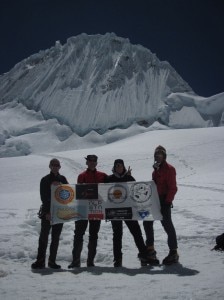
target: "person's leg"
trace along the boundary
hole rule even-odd
[[[175,263],[179,261],[179,256],[177,252],[178,245],[177,244],[176,232],[172,221],[171,214],[171,207],[169,206],[162,206],[161,208],[161,212],[163,216],[163,220],[161,222],[164,229],[167,234],[168,238],[168,246],[170,250],[168,256],[164,258],[163,263],[167,265]]]
[[[113,220],[111,221],[113,233],[113,248],[114,262],[114,266],[121,266],[122,264],[122,243],[123,227],[122,220]]]
[[[38,250],[37,257],[36,261],[30,266],[34,269],[37,268],[43,268],[45,267],[45,263],[46,253],[48,242],[48,238],[51,226],[49,221],[44,218],[42,219],[41,220],[41,229],[38,244]]]
[[[168,246],[170,250],[177,249],[177,243],[176,232],[172,221],[171,214],[171,207],[169,206],[163,206],[161,207],[161,211],[163,218],[163,219],[161,222],[162,225],[164,229],[167,234],[168,238]]]
[[[89,223],[89,236],[88,251],[87,266],[94,266],[94,259],[96,254],[97,242],[98,238],[98,234],[100,227],[101,221],[99,220],[90,220]]]
[[[51,231],[52,229],[51,235],[51,239],[50,252],[49,261],[53,264],[55,264],[56,260],[57,252],[59,244],[59,241],[63,226],[63,223],[59,223],[61,224],[56,224],[52,226]]]
[[[144,242],[141,229],[139,224],[138,221],[133,220],[129,221],[130,220],[126,221],[125,222],[134,239],[136,245],[139,251],[139,253],[144,254],[147,252],[147,248]]]
[[[146,246],[149,247],[154,248],[154,234],[153,221],[143,221],[143,225],[146,237]]]
[[[69,268],[78,267],[80,266],[81,260],[81,253],[83,246],[83,237],[85,233],[86,229],[88,225],[88,220],[80,220],[75,222],[74,238],[72,256],[73,254],[73,260],[71,264],[70,263]]]
[[[50,221],[49,221],[44,218],[45,219],[41,219],[41,230],[39,238],[39,244],[38,251],[37,260],[43,260],[45,261],[47,247],[48,243],[48,239],[49,233],[51,228]]]
[[[155,251],[154,244],[154,222],[152,221],[143,221],[143,225],[146,236],[146,243],[148,254],[148,259],[149,257],[150,264],[154,265],[158,265],[160,263],[158,258],[157,257],[157,252]]]

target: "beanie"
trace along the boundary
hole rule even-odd
[[[114,162],[114,169],[117,163],[118,164],[122,164],[125,169],[124,162],[122,159],[116,159]]]
[[[166,151],[166,149],[162,146],[160,145],[156,147],[154,154],[154,159],[157,153],[162,153],[164,157],[165,160],[167,156]]]

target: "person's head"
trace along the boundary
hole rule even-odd
[[[154,154],[154,158],[156,162],[161,163],[166,160],[167,155],[166,153],[166,149],[162,146],[160,145],[156,147]]]
[[[87,155],[87,157],[85,157],[86,161],[86,165],[88,166],[88,169],[92,170],[96,170],[95,169],[97,165],[97,161],[98,157],[95,155]]]
[[[61,168],[60,161],[58,159],[54,158],[52,159],[51,160],[49,164],[49,167],[52,173],[56,174],[58,173],[60,168]]]
[[[124,161],[121,159],[116,159],[114,162],[113,171],[121,175],[122,174],[126,171],[125,164],[124,166]]]

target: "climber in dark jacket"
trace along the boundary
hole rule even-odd
[[[37,259],[31,266],[32,269],[40,269],[45,268],[45,263],[46,253],[48,242],[48,237],[51,229],[52,230],[51,234],[50,257],[49,255],[48,265],[50,268],[59,269],[62,267],[56,263],[56,259],[59,242],[59,240],[63,225],[62,223],[53,225],[50,224],[51,217],[50,213],[51,199],[51,185],[68,184],[67,178],[60,174],[59,173],[59,169],[61,168],[59,160],[54,158],[50,162],[49,166],[50,170],[50,174],[47,175],[41,179],[40,184],[40,195],[42,203],[39,213],[39,216],[41,220],[41,230],[39,238],[39,245],[38,250]]]
[[[152,262],[148,255],[147,248],[144,242],[140,226],[137,220],[125,220],[126,225],[133,236],[136,245],[139,251],[139,255],[138,256],[141,262]],[[114,267],[118,267],[122,266],[122,243],[123,227],[122,220],[111,220],[113,232],[113,245],[114,263]],[[113,174],[108,176],[106,182],[110,183],[117,182],[128,182],[135,181],[134,177],[130,176],[131,171],[130,168],[126,170],[123,159],[117,159],[114,161]]]

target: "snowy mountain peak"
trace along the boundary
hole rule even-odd
[[[73,135],[84,136],[94,131],[101,135],[111,129],[126,128],[139,124],[149,128],[155,121],[167,127],[178,128],[202,127],[223,125],[223,114],[224,108],[223,93],[209,98],[203,98],[196,95],[189,86],[172,67],[168,62],[159,60],[156,55],[149,50],[140,45],[132,45],[128,39],[118,37],[113,33],[90,35],[84,34],[69,38],[63,46],[58,40],[53,47],[35,54],[22,61],[7,73],[0,76],[0,115],[2,120],[0,124],[0,144],[4,145],[13,136],[23,136],[24,141],[24,133],[44,131],[44,123],[49,125],[59,141],[65,141]],[[21,120],[26,112],[28,120],[32,114],[35,125],[34,129],[25,124]],[[5,125],[9,119],[6,115],[5,111],[10,111],[10,116],[15,113],[16,124]]]
[[[83,135],[93,129],[103,132],[112,127],[127,127],[135,121],[147,120],[150,125],[158,118],[159,109],[167,95],[177,91],[181,92],[192,91],[188,85],[167,62],[162,62],[149,50],[139,45],[133,45],[126,39],[118,37],[113,33],[102,35],[91,35],[83,34],[68,39],[66,44],[62,46],[58,40],[54,47],[33,55],[16,65],[11,71],[0,78],[0,87],[1,102],[4,103],[15,100],[29,108],[37,111],[41,110],[45,119],[54,118],[69,126],[79,135]]]

